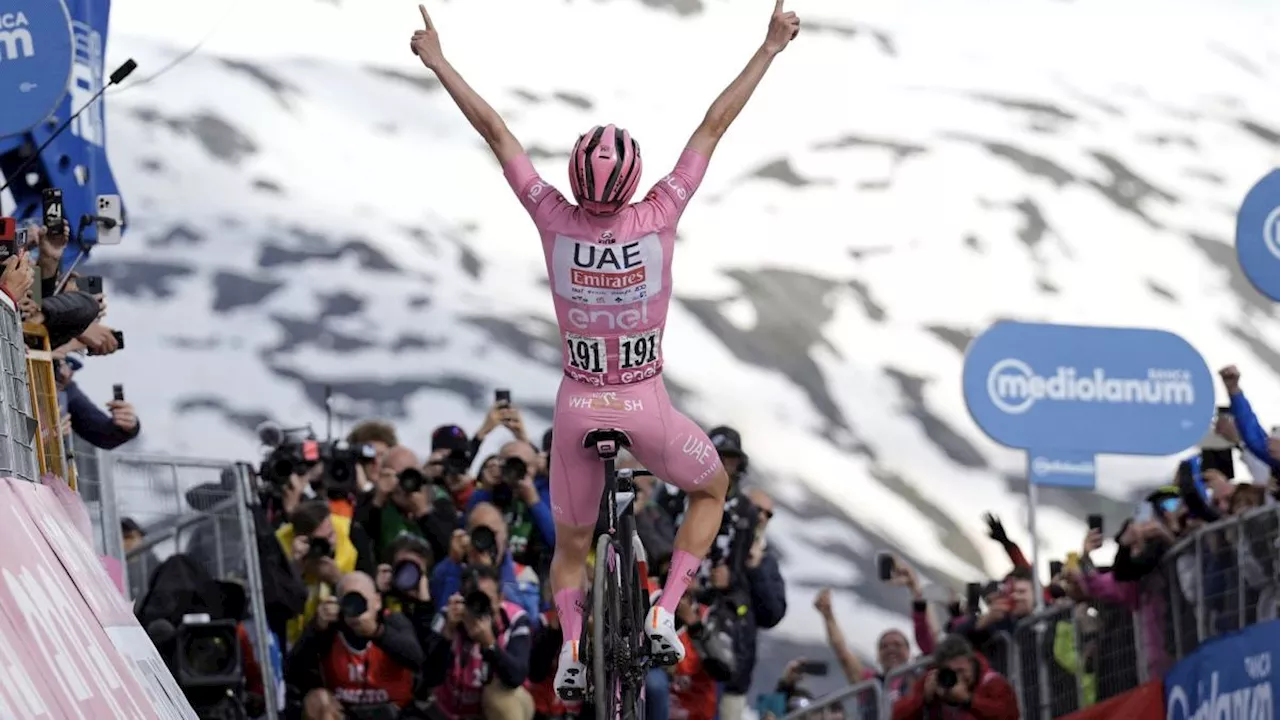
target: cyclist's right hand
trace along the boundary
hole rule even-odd
[[[462,595],[456,593],[450,597],[446,608],[445,615],[447,624],[451,627],[458,627],[464,618],[465,614],[465,610],[464,601]]]

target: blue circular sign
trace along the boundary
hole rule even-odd
[[[1280,301],[1280,170],[1273,170],[1254,185],[1242,203],[1237,214],[1236,245],[1238,260],[1244,273],[1254,287],[1270,299]]]
[[[25,132],[51,115],[67,93],[73,65],[73,34],[70,17],[63,0],[11,0],[0,7],[0,138]]]

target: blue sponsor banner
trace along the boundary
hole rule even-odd
[[[73,37],[69,12],[62,0],[7,0],[0,8],[0,137],[24,133],[50,116],[66,95],[73,64]]]
[[[1105,453],[1148,455],[1175,454],[1199,442],[1211,422],[1215,410],[1213,377],[1199,353],[1179,336],[1159,330],[998,322],[971,343],[966,354],[962,383],[966,404],[972,417],[989,437],[1007,446],[1032,451],[1029,461],[1032,478],[1047,477],[1054,484],[1093,486],[1083,458]],[[1035,455],[1042,457],[1044,474],[1035,473]]]
[[[108,98],[104,97],[89,107],[62,133],[53,139],[30,170],[40,177],[36,186],[18,183],[10,187],[18,207],[11,214],[20,219],[38,219],[41,215],[41,191],[45,186],[63,189],[64,212],[75,230],[82,215],[97,212],[97,196],[102,195],[120,195],[106,152],[107,133],[104,108]],[[65,7],[70,17],[70,39],[68,44],[69,78],[64,77],[61,99],[53,110],[55,118],[65,119],[84,106],[106,83],[105,53],[111,4],[110,0],[66,0]],[[26,143],[39,146],[49,139],[55,127],[40,122],[24,134],[5,137],[0,131],[0,172],[13,171],[25,158],[14,150]],[[89,228],[78,240],[89,246],[96,242],[95,229]],[[64,263],[74,262],[76,253],[65,253]],[[35,0],[19,0],[19,5],[30,4]],[[51,0],[61,6],[63,0]]]
[[[1280,621],[1271,621],[1211,641],[1177,664],[1164,678],[1166,720],[1225,720],[1263,718],[1275,718],[1280,709],[1275,689],[1280,680],[1275,658],[1280,651]]]
[[[1036,485],[1085,489],[1093,489],[1096,484],[1096,470],[1094,454],[1085,452],[1028,450],[1028,479]]]
[[[1280,300],[1280,170],[1274,170],[1259,181],[1247,194],[1237,214],[1236,237],[1236,249],[1239,263],[1246,276],[1256,289],[1273,300]]]

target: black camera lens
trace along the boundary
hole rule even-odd
[[[393,567],[391,584],[393,589],[402,593],[406,593],[417,589],[423,575],[422,571],[418,564],[411,560],[402,560]]]
[[[183,660],[190,673],[201,676],[214,676],[228,673],[236,666],[237,654],[236,637],[225,632],[222,627],[206,633],[202,632],[195,633],[183,645]]]
[[[342,617],[350,619],[359,617],[368,611],[368,603],[365,597],[361,594],[357,592],[348,592],[339,598],[339,610]]]
[[[487,526],[479,525],[471,530],[470,535],[470,544],[473,549],[483,554],[492,554],[496,551],[497,543],[497,539],[493,530]]]
[[[421,470],[414,467],[403,469],[398,475],[398,479],[399,487],[406,493],[413,493],[422,489],[427,483],[427,479]]]
[[[949,690],[957,685],[959,679],[956,671],[948,667],[943,667],[938,670],[937,677],[937,683],[940,688],[945,690]]]
[[[310,559],[331,558],[335,557],[335,551],[333,546],[327,538],[321,537],[310,537],[306,557]]]
[[[492,603],[490,598],[484,591],[476,590],[467,594],[464,598],[464,607],[466,612],[473,617],[485,617],[492,615]]]
[[[510,457],[504,460],[501,471],[502,482],[514,485],[525,478],[528,472],[528,466],[523,460],[517,457]]]

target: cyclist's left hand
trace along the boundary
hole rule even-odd
[[[411,39],[411,51],[418,56],[425,66],[429,69],[435,70],[443,65],[445,61],[442,51],[438,34],[431,19],[424,5],[420,4],[419,8],[424,24],[424,29],[415,31]]]
[[[763,48],[769,55],[775,55],[781,52],[798,34],[800,27],[800,20],[796,13],[784,10],[784,0],[776,0],[775,10],[771,18]]]

